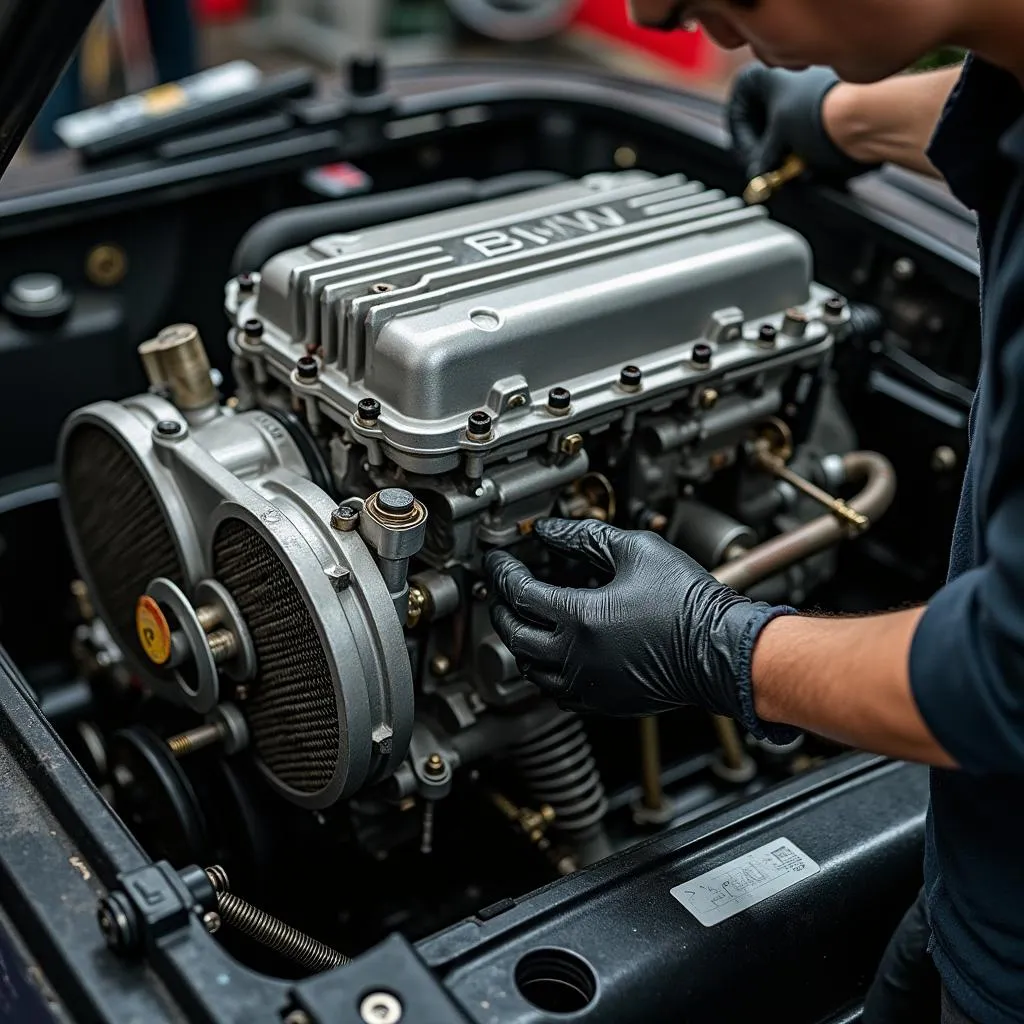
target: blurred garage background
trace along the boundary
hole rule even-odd
[[[603,68],[664,83],[675,83],[713,95],[723,96],[736,69],[750,57],[746,53],[724,53],[700,33],[665,34],[636,28],[627,18],[624,0],[110,0],[97,16],[77,56],[40,117],[21,159],[62,146],[52,126],[60,116],[187,76],[201,69],[244,58],[267,73],[298,66],[313,67],[329,77],[350,55],[380,54],[392,65],[430,62],[454,57],[490,60],[534,60]]]

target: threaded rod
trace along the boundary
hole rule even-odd
[[[187,731],[168,738],[167,744],[174,756],[179,758],[186,755],[219,742],[224,737],[224,730],[220,723],[201,725]]]
[[[215,663],[219,664],[232,658],[238,651],[238,644],[236,636],[229,629],[218,628],[207,634],[207,642]]]
[[[349,963],[349,959],[339,952],[285,923],[272,915],[253,906],[243,899],[227,891],[227,876],[221,867],[215,865],[206,872],[216,892],[219,912],[221,920],[242,933],[313,972],[320,972]]]

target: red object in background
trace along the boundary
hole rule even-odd
[[[247,14],[249,5],[248,0],[194,0],[194,7],[197,18],[202,22],[219,21],[228,21],[243,17]]]
[[[684,69],[691,74],[702,75],[716,72],[721,67],[721,51],[699,30],[691,33],[683,31],[665,32],[640,28],[630,20],[627,10],[627,0],[582,0],[574,22],[636,48],[653,54]]]

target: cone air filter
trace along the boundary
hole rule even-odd
[[[341,755],[338,705],[330,665],[305,600],[274,548],[250,525],[239,519],[229,518],[219,523],[213,539],[213,575],[227,588],[239,608],[255,647],[257,674],[244,708],[257,754],[271,778],[301,796],[311,797],[325,789],[335,776]]]
[[[93,600],[102,611],[116,643],[139,662],[148,663],[137,637],[135,622],[136,601],[153,578],[163,576],[184,587],[185,575],[178,549],[151,481],[127,446],[116,435],[88,420],[76,423],[65,436],[60,467],[67,526]]]

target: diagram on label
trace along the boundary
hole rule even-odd
[[[671,894],[704,925],[710,927],[816,874],[820,869],[818,864],[787,839],[778,839],[671,889]]]

